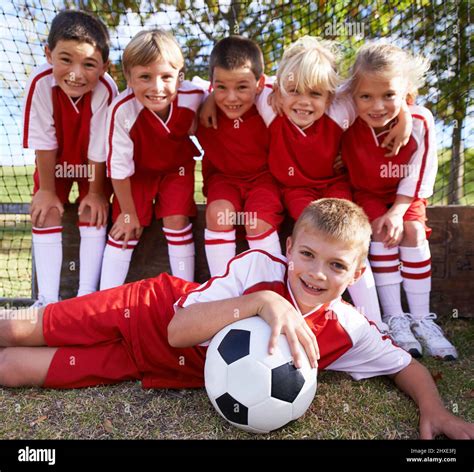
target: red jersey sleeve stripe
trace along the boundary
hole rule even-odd
[[[211,277],[205,284],[198,288],[189,292],[181,298],[178,302],[178,307],[183,307],[186,300],[189,295],[196,292],[201,292],[209,288],[216,279],[224,278],[228,276],[230,271],[230,267],[233,262],[247,255],[251,252],[260,252],[268,257],[272,260],[281,264],[286,267],[286,263],[285,262],[262,250],[256,249],[241,254],[236,256],[229,261],[227,265],[225,273],[222,275]]]
[[[100,80],[106,87],[109,95],[108,101],[108,105],[110,105],[114,97],[113,96],[113,92],[111,87],[107,80],[102,76],[101,75]]]
[[[108,139],[109,145],[109,150],[107,158],[107,176],[112,179],[111,170],[111,162],[112,150],[113,133],[115,122],[115,115],[118,109],[121,105],[134,98],[134,93],[132,93],[126,97],[118,102],[114,107],[112,113],[111,119]]]
[[[421,165],[419,176],[416,188],[414,197],[418,199],[419,191],[423,178],[425,170],[429,145],[429,129],[428,124],[425,117],[417,114],[412,114],[413,118],[416,118],[422,120],[425,132],[424,141],[424,145],[425,147]]]
[[[178,90],[178,94],[204,94],[204,91],[199,89],[194,89],[196,90]]]
[[[37,84],[39,80],[48,75],[52,73],[52,68],[37,75],[33,80],[30,87],[26,103],[25,112],[24,128],[23,139],[23,147],[28,149],[29,128],[30,124],[30,120],[31,106],[35,89]]]

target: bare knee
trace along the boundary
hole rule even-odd
[[[0,325],[0,346],[10,347],[15,346],[37,346],[44,345],[44,341],[42,331],[42,321],[44,308],[21,308],[23,309],[9,310],[4,314],[3,319]]]
[[[424,226],[420,222],[416,221],[404,221],[404,233],[401,245],[409,247],[417,247],[423,245],[426,239],[426,234]]]
[[[187,216],[181,215],[171,215],[173,216],[164,217],[163,220],[163,226],[166,228],[174,230],[179,230],[183,229],[187,226],[189,225],[189,219]]]
[[[273,227],[268,223],[262,220],[258,219],[253,220],[249,217],[249,223],[244,227],[246,227],[246,231],[248,235],[256,235],[261,234],[269,230],[269,229]]]
[[[6,347],[2,347],[0,350],[0,385],[7,387],[16,387],[20,386],[19,381],[20,380],[16,372],[15,364],[16,363],[12,362],[13,357],[11,355],[11,348]]]
[[[231,202],[224,200],[215,200],[206,207],[206,226],[209,230],[222,231],[230,230],[234,227],[235,209]]]

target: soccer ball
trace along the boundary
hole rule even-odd
[[[296,369],[293,364],[289,346],[285,335],[279,335],[278,347],[272,355],[267,352],[271,331],[270,327],[259,315],[229,324],[214,336],[207,350],[205,366],[205,385],[208,396],[219,414],[236,427],[255,433],[266,433],[279,428],[303,415],[310,405],[316,392],[317,382],[317,370],[312,368],[302,346],[300,346],[303,360],[301,369]]]

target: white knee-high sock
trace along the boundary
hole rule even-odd
[[[264,232],[257,235],[247,235],[246,238],[248,242],[250,249],[260,249],[265,251],[271,254],[276,254],[281,255],[281,247],[278,233],[275,228],[271,228]]]
[[[359,280],[354,284],[348,287],[349,292],[354,305],[363,314],[371,321],[375,323],[379,329],[385,329],[382,319],[374,277],[368,260],[367,259],[365,272]]]
[[[235,229],[228,231],[214,231],[205,229],[205,247],[206,255],[211,277],[224,274],[228,263],[236,255],[236,231]]]
[[[403,286],[406,294],[410,312],[414,318],[423,318],[430,314],[431,271],[431,257],[428,240],[421,245],[416,247],[404,247],[400,246],[400,256],[402,264],[402,268]]]
[[[102,227],[98,229],[94,226],[80,223],[79,227],[80,233],[80,272],[78,296],[85,295],[96,291],[98,287],[104,250],[106,241],[106,228]]]
[[[109,235],[105,249],[102,264],[100,287],[100,291],[122,285],[125,281],[129,269],[130,263],[134,249],[138,243],[138,240],[129,240],[126,249],[122,249],[123,242],[115,240]]]
[[[175,230],[163,227],[164,234],[168,243],[168,249],[172,274],[185,280],[190,281],[194,281],[195,255],[195,248],[192,229],[192,225],[191,223],[183,229],[179,230]]]
[[[384,247],[384,244],[380,242],[372,242],[370,245],[369,259],[372,269],[383,313],[383,318],[386,319],[391,316],[399,316],[404,312],[401,303],[401,296],[400,289],[402,280],[400,272],[399,249],[398,247],[388,249]]]
[[[32,227],[32,239],[38,288],[38,299],[46,303],[57,302],[59,298],[60,278],[63,254],[62,245],[62,226],[43,228]]]

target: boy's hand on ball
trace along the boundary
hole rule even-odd
[[[263,301],[258,313],[270,326],[272,330],[269,343],[269,353],[272,354],[277,347],[280,334],[285,334],[294,360],[295,368],[302,368],[302,363],[299,344],[303,346],[308,357],[310,363],[313,368],[317,368],[317,362],[320,356],[318,344],[315,335],[305,321],[303,316],[285,299],[276,293],[271,291],[262,291]]]

